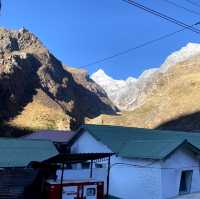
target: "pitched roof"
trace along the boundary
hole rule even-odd
[[[37,131],[31,134],[26,135],[22,138],[27,139],[34,139],[49,140],[53,142],[63,143],[67,143],[70,142],[77,133],[73,131],[65,131],[47,130],[43,130],[41,131]]]
[[[190,147],[190,149],[196,152],[200,153],[200,134],[196,133],[192,133],[171,131],[166,131],[147,129],[127,127],[116,126],[100,125],[84,125],[83,128],[89,132],[94,138],[104,144],[114,152],[123,157],[132,158],[142,158],[161,159],[165,158],[176,149],[184,144]]]
[[[52,142],[48,141],[35,140],[31,140],[7,138],[0,138],[0,167],[26,167],[30,162],[35,161],[42,161],[47,159],[58,154],[58,152]]]

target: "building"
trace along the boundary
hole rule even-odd
[[[86,125],[80,129],[79,134],[71,149],[72,153],[115,153],[116,155],[111,157],[110,176],[109,189],[109,193],[114,196],[124,199],[130,199],[134,198],[143,199],[167,199],[182,194],[200,191],[200,163],[199,159],[200,155],[200,134],[194,133],[167,131],[152,130],[114,126],[94,125]]]
[[[49,130],[40,130],[42,131],[37,131],[31,134],[30,134],[23,136],[24,139],[39,140],[48,140],[54,143],[54,144],[59,152],[62,153],[70,152],[70,149],[71,143],[75,137],[77,133],[73,131],[67,131]]]
[[[40,140],[30,140],[7,138],[0,138],[0,153],[1,151],[0,160],[0,198],[12,199],[19,198],[23,199],[27,198],[31,199],[32,198],[38,198],[42,197],[40,191],[42,187],[41,185],[44,177],[45,172],[43,172],[39,169],[35,169],[31,168],[31,162],[40,162],[58,154],[58,152],[52,142],[48,141]]]
[[[35,161],[40,162],[58,154],[58,152],[52,142],[43,140],[28,140],[19,138],[13,139],[15,138],[0,138],[0,149],[1,153],[0,158],[0,168],[23,168],[27,167],[30,163]]]
[[[54,157],[51,157],[50,159],[36,163],[36,167],[41,168],[45,166],[49,167],[57,165],[57,170],[56,174],[53,179],[49,179],[47,182],[47,189],[49,188],[54,196],[43,196],[48,198],[54,197],[58,197],[56,191],[60,191],[60,186],[64,187],[63,188],[63,192],[62,197],[67,199],[68,191],[66,188],[69,182],[74,184],[73,188],[73,193],[74,197],[82,198],[76,194],[84,193],[82,197],[84,198],[84,194],[86,194],[87,184],[88,183],[93,186],[99,184],[103,184],[103,190],[99,189],[104,192],[103,194],[107,195],[107,189],[108,171],[106,167],[108,163],[109,156],[113,154],[99,154],[95,153],[87,154],[79,153],[81,154],[70,154],[70,149],[75,140],[79,136],[79,132],[65,131],[46,130],[44,131],[40,131],[27,135],[22,138],[32,140],[48,140],[53,142],[60,153]],[[103,162],[105,166],[102,168],[98,165],[102,166],[101,162]],[[62,173],[63,171],[63,179],[61,179]],[[63,162],[65,166],[61,166]],[[84,186],[80,186],[81,182]],[[98,193],[98,197],[102,198]],[[79,186],[75,186],[77,183]],[[107,159],[106,164],[105,159]]]

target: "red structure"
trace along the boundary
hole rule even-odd
[[[110,163],[110,159],[112,155],[116,155],[113,153],[82,153],[78,154],[60,154],[50,158],[42,162],[32,162],[32,168],[57,168],[61,169],[61,179],[59,180],[55,179],[47,180],[45,186],[44,197],[42,198],[49,199],[100,199],[109,198],[109,185]],[[63,178],[64,171],[67,165],[71,164],[75,164],[80,163],[87,162],[89,161],[91,162],[90,171],[90,179],[78,180],[70,179],[66,181]],[[107,183],[106,196],[104,196],[104,182],[100,181],[96,181],[92,179],[93,173],[93,162],[100,160],[108,160],[107,173]]]
[[[62,188],[62,198],[65,199],[104,199],[104,182],[98,182],[87,180],[89,181],[84,180],[78,181],[64,181],[61,189],[61,184],[51,180],[52,181],[47,181],[46,188],[46,197],[44,198],[51,199],[59,199],[60,197],[60,191]]]

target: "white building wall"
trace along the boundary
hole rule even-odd
[[[155,162],[153,160],[127,159],[119,157],[115,157],[111,159],[110,181],[110,191],[111,195],[117,196],[124,199],[135,199],[133,198],[140,199],[138,198],[145,199],[161,199],[161,176],[160,163],[158,162],[153,163]],[[119,164],[119,163],[123,163],[124,164]]]
[[[110,182],[109,194],[119,197],[123,199],[134,199],[132,198],[141,199],[161,199],[161,176],[160,163],[153,160],[129,159],[113,156],[111,159]],[[74,153],[108,152],[112,152],[108,147],[97,141],[88,133],[86,132],[82,134],[82,135],[72,147],[71,149],[73,154]],[[139,167],[135,165],[147,166],[148,165],[154,168]],[[121,162],[123,164],[117,164]]]
[[[200,182],[199,165],[198,158],[193,155],[195,154],[186,149],[178,149],[164,161],[146,160],[148,159],[129,159],[113,156],[111,159],[110,186],[109,194],[119,197],[123,199],[167,199],[178,195],[181,175],[181,170],[193,170],[193,176],[191,188],[191,192],[195,192],[200,191]],[[72,147],[72,153],[111,152],[111,150],[106,146],[94,139],[89,133],[85,132],[81,136]],[[139,167],[135,165],[142,165],[145,167]],[[116,164],[118,163],[124,163],[122,164]]]
[[[71,153],[102,153],[112,153],[112,151],[106,146],[99,142],[91,136],[88,132],[84,132],[76,142],[72,145],[71,149]]]
[[[170,198],[170,197],[179,195],[179,189],[181,177],[181,172],[185,170],[192,170],[193,172],[191,188],[191,192],[196,192],[200,191],[200,180],[199,163],[198,159],[194,154],[194,153],[185,148],[181,148],[177,150],[164,161],[163,161],[161,165],[162,169],[162,195],[163,199]]]

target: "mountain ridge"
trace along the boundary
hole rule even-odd
[[[123,111],[115,116],[102,115],[92,120],[86,121],[90,123],[129,126],[133,127],[150,128],[158,128],[170,130],[196,131],[200,131],[200,122],[199,124],[200,116],[200,106],[199,102],[200,96],[200,54],[198,49],[194,55],[190,52],[186,59],[181,59],[181,61],[174,64],[170,65],[170,67],[167,66],[167,70],[160,72],[156,71],[153,76],[150,82],[144,84],[144,90],[140,89],[142,94],[140,99],[139,105],[133,109],[128,111]]]
[[[0,75],[0,119],[7,122],[11,125],[21,128],[46,129],[67,129],[71,126],[76,127],[83,123],[85,117],[89,118],[93,118],[103,113],[111,114],[115,114],[117,109],[108,98],[104,90],[92,80],[89,77],[87,73],[83,73],[83,70],[74,69],[72,72],[72,68],[65,66],[52,54],[49,51],[38,38],[26,29],[15,30],[11,30],[0,28]]]
[[[129,111],[133,110],[143,104],[147,94],[152,91],[152,84],[155,84],[154,87],[156,87],[156,80],[158,78],[170,68],[178,63],[185,61],[197,55],[200,55],[200,44],[194,43],[189,43],[184,47],[179,50],[174,52],[170,55],[169,55],[161,66],[157,68],[150,68],[144,71],[138,78],[130,77],[125,80],[116,80],[109,76],[101,69],[91,75],[91,78],[105,90],[108,96],[119,109],[123,111]],[[128,81],[129,79],[134,81]]]

